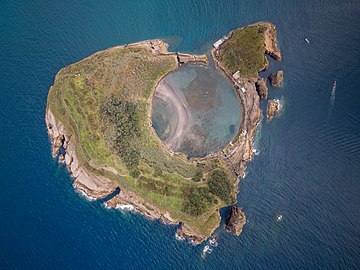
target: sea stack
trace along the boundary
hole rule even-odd
[[[270,80],[273,87],[278,87],[282,84],[283,80],[283,71],[281,70],[277,71],[276,73],[272,73],[269,77]]]
[[[271,120],[280,109],[280,101],[276,99],[272,100],[270,100],[268,101],[267,110],[267,119],[270,120]]]
[[[229,219],[228,218],[227,223],[225,229],[228,231],[233,233],[238,236],[241,234],[243,227],[246,223],[246,218],[244,213],[241,208],[237,206],[233,206],[231,212]]]

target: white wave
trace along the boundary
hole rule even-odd
[[[260,153],[261,152],[257,149],[253,148],[252,151],[257,157]]]
[[[160,222],[165,225],[176,225],[179,223],[175,223],[170,221],[166,221],[162,219],[160,219]]]
[[[239,180],[244,179],[247,175],[245,171],[244,170],[243,174],[238,176],[238,178]]]
[[[330,102],[329,106],[331,112],[332,111],[334,107],[336,94],[336,84],[334,84],[332,88],[331,94],[330,97]]]
[[[105,203],[104,201],[103,206],[107,209],[111,209],[111,208],[106,201]]]
[[[179,241],[183,241],[186,240],[182,237],[178,235],[178,233],[175,234],[175,239]]]
[[[79,189],[74,185],[73,184],[74,189],[83,197],[87,200],[90,201],[94,201],[98,199],[89,195],[85,192],[83,190]]]
[[[124,211],[133,212],[137,212],[137,210],[133,205],[127,204],[116,204],[115,209]]]

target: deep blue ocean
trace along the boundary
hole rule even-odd
[[[277,1],[205,0],[179,1],[162,0],[142,1],[118,0],[60,1],[22,0],[0,1],[0,162],[0,269],[359,269],[360,261],[360,34],[360,1],[290,0]],[[51,158],[51,150],[44,119],[47,94],[57,72],[63,67],[79,60],[101,49],[151,38],[163,38],[169,42],[171,51],[206,52],[216,40],[235,28],[261,20],[271,21],[277,26],[279,46],[283,54],[283,62],[273,62],[268,72],[282,68],[286,74],[283,88],[270,89],[270,98],[283,98],[285,105],[282,115],[271,122],[263,121],[256,139],[256,147],[260,153],[249,165],[247,177],[240,183],[239,204],[246,213],[248,221],[240,238],[220,231],[219,246],[204,259],[200,256],[203,246],[196,247],[175,240],[175,227],[146,220],[142,216],[106,209],[98,202],[88,202],[74,190],[67,170]],[[337,80],[337,87],[331,98],[333,80]],[[275,217],[280,212],[283,216],[282,222],[276,222]]]

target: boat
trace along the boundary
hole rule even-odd
[[[206,245],[203,250],[203,254],[207,254],[206,253],[210,254],[212,251],[212,250],[209,245]]]
[[[309,39],[305,38],[306,43],[310,43]]]
[[[214,247],[217,247],[218,245],[216,237],[212,237],[209,241],[210,245]]]
[[[283,216],[281,214],[277,214],[279,215],[276,215],[276,221],[278,221],[278,222],[282,221]]]
[[[333,86],[336,86],[336,82],[337,84],[336,80],[333,80]]]

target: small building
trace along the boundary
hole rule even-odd
[[[240,77],[240,71],[236,71],[232,76],[235,80],[238,80]]]

